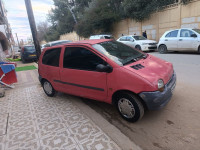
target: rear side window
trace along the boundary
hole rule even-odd
[[[165,37],[177,37],[178,34],[178,30],[174,30],[176,31],[172,31],[168,33]]]
[[[191,37],[192,33],[193,34],[195,33],[191,31],[186,29],[182,29],[180,35],[180,37]]]
[[[105,62],[98,56],[92,52],[84,48],[80,47],[68,47],[65,49],[64,58],[63,67],[66,68],[82,70],[92,71],[96,71],[96,66],[99,64],[105,64]]]
[[[54,48],[56,49],[47,50],[43,56],[42,63],[46,65],[58,67],[59,65],[59,60],[60,56],[61,48]]]
[[[121,36],[120,41],[126,41],[126,37],[122,37]]]

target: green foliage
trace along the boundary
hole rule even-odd
[[[88,37],[92,34],[105,33],[107,33],[111,31],[111,27],[114,22],[119,21],[120,17],[120,15],[118,11],[120,7],[119,2],[120,4],[121,0],[115,0],[117,1],[111,0],[93,0],[89,5],[89,7],[85,10],[84,17],[81,18],[78,23],[76,27],[76,30],[79,35],[84,37]]]
[[[53,40],[57,40],[61,34],[67,33],[71,32],[75,30],[80,36],[84,37],[88,37],[93,34],[106,33],[111,32],[111,28],[114,22],[117,22],[123,19],[127,18],[131,18],[137,21],[142,21],[149,18],[151,14],[159,10],[161,10],[167,5],[172,4],[179,1],[171,0],[54,0],[55,7],[49,15],[49,20],[52,25],[46,36],[47,41]],[[181,3],[186,4],[191,0],[181,0]]]

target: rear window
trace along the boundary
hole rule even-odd
[[[52,66],[59,67],[59,60],[60,56],[61,48],[54,48],[56,49],[47,50],[43,56],[42,63],[46,65]]]
[[[35,47],[33,46],[26,46],[25,48],[24,46],[24,51],[28,52],[30,51],[32,51],[30,52],[35,51]]]
[[[105,39],[114,39],[114,37],[110,36],[104,36]]]

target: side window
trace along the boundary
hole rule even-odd
[[[63,67],[66,68],[82,70],[95,71],[96,71],[96,66],[99,64],[107,64],[101,58],[92,52],[84,48],[80,47],[67,47],[65,50],[64,56]]]
[[[130,37],[127,37],[127,41],[132,41],[134,40]]]
[[[121,36],[120,41],[126,41],[126,37],[124,37],[126,36],[122,37]]]
[[[46,65],[52,66],[59,67],[59,60],[60,56],[61,48],[57,48],[53,49],[47,50],[43,56],[42,63]]]
[[[178,33],[178,30],[175,30],[170,32],[164,37],[169,37],[169,38],[173,37],[177,37]]]
[[[191,37],[192,34],[196,34],[195,33],[191,31],[186,29],[182,29],[180,35],[180,37]]]

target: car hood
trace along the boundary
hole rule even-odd
[[[145,59],[142,59],[138,61],[125,66],[123,67],[126,69],[137,74],[151,83],[155,86],[156,84],[156,87],[159,79],[163,79],[164,83],[166,84],[169,80],[171,77],[173,73],[173,65],[170,63],[166,61],[160,59],[151,55],[147,55],[149,56]]]
[[[152,40],[137,40],[136,42],[140,44],[145,43],[149,44],[150,43],[158,43],[156,41]]]

